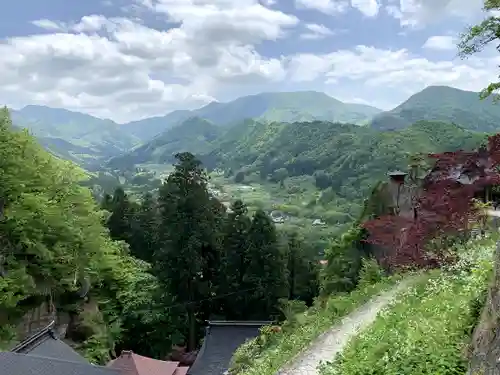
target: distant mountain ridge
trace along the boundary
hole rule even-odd
[[[265,122],[276,121],[286,122],[315,120],[348,122],[360,124],[368,122],[375,114],[380,113],[381,109],[359,104],[344,103],[320,92],[310,91],[288,92],[266,93],[242,97],[226,103],[214,102],[195,110],[177,110],[163,116],[149,118],[120,125],[109,119],[101,119],[90,115],[58,108],[30,105],[18,110],[11,110],[12,121],[16,126],[29,129],[47,149],[55,154],[83,165],[118,156],[154,139],[157,135],[166,140],[161,134],[181,125],[190,126],[197,123],[186,121],[193,118],[202,119],[222,128],[238,124],[246,119],[255,118]],[[174,150],[173,142],[164,150]],[[199,128],[190,129],[192,137]],[[174,134],[182,132],[178,129]],[[158,145],[158,140],[153,144]]]
[[[111,165],[122,165],[120,159],[126,164],[151,162],[158,163],[170,161],[173,154],[180,151],[190,151],[198,153],[205,153],[227,142],[238,143],[239,147],[253,147],[250,142],[242,143],[241,139],[248,136],[246,127],[252,128],[257,123],[261,133],[258,138],[260,143],[266,143],[265,139],[277,125],[273,124],[322,122],[367,125],[360,130],[365,131],[369,128],[377,131],[405,129],[421,120],[439,123],[453,123],[465,129],[480,132],[492,132],[500,130],[500,105],[493,104],[492,99],[480,100],[478,93],[465,91],[445,86],[430,86],[412,96],[394,109],[384,112],[376,108],[360,104],[344,103],[321,92],[309,91],[264,93],[242,97],[226,103],[214,102],[195,110],[178,110],[161,117],[154,117],[119,125],[111,120],[100,119],[83,113],[40,106],[29,106],[12,112],[13,123],[18,126],[28,128],[48,150],[59,156],[76,162],[84,166],[89,164],[100,165],[113,158]]]
[[[321,92],[311,91],[299,91],[297,92],[280,92],[264,93],[241,97],[225,103],[213,102],[201,108],[190,111],[183,110],[179,111],[174,111],[162,117],[155,117],[129,123],[122,125],[126,131],[146,141],[159,134],[180,124],[189,118],[198,117],[224,127],[236,124],[246,119],[256,119],[267,122],[277,121],[282,122],[310,121],[314,120],[363,124],[382,111],[377,108],[362,104],[344,103]]]
[[[457,124],[469,130],[484,132],[494,132],[500,130],[500,105],[494,103],[492,97],[480,101],[479,93],[462,90],[446,86],[430,86],[413,95],[394,109],[375,115],[370,124],[372,128],[379,130],[389,130],[404,129],[421,120],[432,121],[443,121]]]

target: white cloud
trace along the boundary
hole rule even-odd
[[[300,53],[300,40],[296,52],[285,56],[266,57],[256,51],[260,44],[285,38],[292,29],[304,30],[318,38],[338,33],[321,24],[305,24],[299,29],[299,21],[295,16],[264,6],[261,0],[140,0],[140,12],[150,12],[159,21],[174,24],[174,28],[163,30],[150,28],[140,20],[122,17],[108,18],[101,15],[89,15],[74,21],[39,20],[32,22],[46,31],[42,34],[10,38],[0,43],[0,103],[17,107],[28,104],[40,104],[77,110],[121,121],[162,114],[174,109],[195,107],[216,99],[227,98],[252,92],[302,88],[323,90],[362,102],[395,103],[406,96],[431,84],[444,84],[471,90],[480,90],[498,75],[499,58],[473,56],[468,60],[432,60],[410,53],[407,49],[392,50],[363,46],[342,49],[322,54]],[[334,14],[333,2],[322,0],[308,3]],[[425,48],[445,45],[442,35],[441,40],[430,38]],[[402,19],[411,13],[406,6],[401,13]]]
[[[297,8],[318,10],[319,11],[328,14],[336,14],[344,12],[348,9],[348,2],[345,0],[294,0]]]
[[[227,88],[262,84],[282,80],[286,73],[279,58],[265,58],[255,51],[255,45],[267,40],[277,40],[286,36],[287,31],[299,22],[295,16],[267,8],[257,0],[161,0],[142,4],[143,10],[156,13],[169,22],[174,22],[179,26],[165,31],[148,28],[137,20],[124,18],[107,18],[101,15],[88,15],[77,22],[35,21],[36,25],[53,33],[11,38],[0,43],[0,70],[5,73],[0,78],[0,102],[15,106],[33,103],[79,110],[121,121],[164,113],[177,108],[190,108],[211,100]]]
[[[387,12],[394,17],[400,20],[401,26],[416,27],[422,27],[427,24],[443,20],[443,18],[451,16],[467,20],[475,19],[482,12],[483,0],[390,0],[386,8]]]
[[[433,61],[417,55],[413,55],[407,49],[387,50],[364,46],[358,46],[351,50],[339,50],[325,55],[300,54],[289,59],[287,67],[290,80],[298,82],[308,82],[316,80],[325,81],[335,87],[344,87],[343,85],[355,84],[362,88],[358,94],[367,94],[369,99],[386,92],[397,92],[401,95],[407,95],[422,89],[430,85],[447,85],[471,91],[479,91],[498,75],[499,57],[489,58],[473,57],[466,61],[452,60]]]
[[[312,23],[314,24],[306,24],[305,27],[308,31],[308,32],[301,34],[300,37],[302,39],[323,39],[326,37],[331,36],[335,34],[332,30],[325,26],[321,24],[316,24]]]
[[[369,17],[374,17],[378,15],[380,4],[377,0],[351,0],[351,6],[357,9],[366,16]]]
[[[457,42],[455,37],[439,35],[440,36],[432,36],[427,39],[422,48],[437,50],[457,50]]]

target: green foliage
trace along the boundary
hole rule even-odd
[[[283,250],[279,243],[275,226],[267,214],[261,210],[257,210],[253,216],[251,225],[248,234],[248,258],[249,260],[246,281],[253,290],[250,294],[249,298],[250,304],[257,320],[265,320],[277,313],[278,301],[282,298],[288,296],[286,258]]]
[[[400,279],[399,275],[384,279],[379,283],[355,290],[350,293],[331,297],[323,304],[320,299],[304,313],[294,317],[294,324],[284,323],[283,327],[262,327],[260,336],[247,342],[236,351],[232,359],[230,373],[234,375],[274,375],[279,369],[303,350],[315,339],[320,335],[336,324],[344,317],[368,301],[376,295],[392,287],[396,281]]]
[[[357,227],[353,227],[343,234],[340,238],[333,241],[330,246],[325,252],[325,258],[328,262],[322,273],[321,291],[323,295],[329,295],[333,293],[346,292],[353,290],[356,286],[358,281],[358,274],[360,270],[362,253],[359,248],[361,239],[363,238],[363,232],[361,228]]]
[[[296,176],[315,176],[317,187],[322,189],[327,188],[336,196],[358,201],[369,194],[370,189],[379,181],[386,178],[387,171],[407,168],[409,154],[432,152],[452,151],[458,149],[471,149],[478,146],[487,136],[466,130],[456,125],[432,121],[421,121],[403,130],[387,132],[381,132],[375,129],[352,125],[314,121],[309,123],[261,123],[253,121],[233,127],[214,143],[214,150],[208,155],[201,158],[209,168],[217,166],[227,169],[239,169],[243,167],[258,170],[265,176],[272,175],[274,171],[284,167],[288,172],[289,178]]]
[[[197,343],[196,330],[196,313],[200,308],[195,302],[209,297],[214,280],[215,269],[218,265],[220,249],[217,242],[216,213],[206,187],[207,177],[198,160],[189,152],[175,155],[179,162],[160,190],[159,201],[160,208],[159,247],[154,253],[155,272],[161,284],[181,304],[175,311],[180,315],[187,314],[189,330],[188,341],[189,350],[195,349]]]
[[[391,306],[386,313],[379,315],[372,326],[352,340],[336,361],[325,366],[321,373],[325,375],[344,374],[377,374],[391,375],[411,373],[416,374],[461,374],[467,371],[466,348],[470,338],[471,326],[477,318],[477,310],[474,301],[483,295],[485,286],[492,273],[492,255],[495,243],[470,243],[464,248],[459,250],[461,260],[449,269],[433,271],[400,296]]]
[[[497,0],[484,0],[484,10],[488,12],[489,16],[480,23],[469,27],[468,30],[461,35],[461,40],[458,46],[459,54],[462,58],[466,58],[477,53],[481,52],[484,48],[498,40],[500,33],[500,18],[497,16],[490,13],[500,10],[500,2]],[[484,99],[496,92],[500,89],[500,82],[491,82],[481,93],[481,98]],[[498,101],[498,97],[496,94],[493,99]]]
[[[131,148],[138,143],[138,139],[134,136],[126,133],[121,126],[110,120],[104,120],[86,114],[60,109],[29,105],[17,111],[12,111],[12,120],[16,126],[26,128],[35,135],[48,150],[58,156],[86,165],[94,163],[99,158],[108,158],[119,154]]]
[[[363,258],[361,264],[361,268],[359,273],[359,277],[358,286],[362,287],[380,282],[385,276],[384,272],[375,259],[371,258]]]

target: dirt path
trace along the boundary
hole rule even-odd
[[[318,338],[302,353],[297,356],[289,365],[278,371],[276,375],[319,375],[317,368],[322,361],[331,361],[335,358],[336,354],[342,351],[352,337],[373,323],[379,312],[391,302],[397,294],[408,287],[414,280],[414,278],[410,278],[401,282],[392,289],[380,295],[364,305],[343,319],[341,323],[331,329]]]

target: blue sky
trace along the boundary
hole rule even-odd
[[[4,73],[0,79],[0,102],[16,108],[29,104],[68,108],[123,122],[185,108],[195,108],[213,100],[227,101],[243,95],[266,91],[316,90],[325,92],[343,101],[369,104],[385,109],[395,106],[412,94],[431,84],[444,84],[468,90],[479,90],[498,75],[499,56],[490,51],[464,61],[456,57],[456,38],[465,27],[486,17],[481,10],[482,0],[90,0],[82,1],[48,0],[15,0],[4,7],[0,24],[0,68]]]

